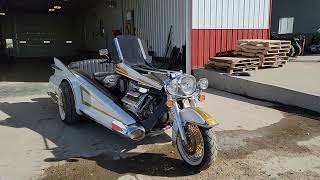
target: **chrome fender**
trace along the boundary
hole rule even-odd
[[[192,123],[197,125],[201,127],[208,128],[208,129],[214,127],[218,125],[218,122],[208,113],[199,108],[185,108],[179,112],[181,118],[183,122],[183,126],[185,126],[187,122],[188,123]],[[172,140],[175,145],[176,143],[178,133],[179,135],[179,130],[178,126],[177,121],[174,121],[172,129]]]

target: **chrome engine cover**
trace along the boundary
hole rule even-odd
[[[138,115],[138,113],[142,106],[145,99],[148,95],[149,94],[143,94],[139,92],[134,91],[130,91],[124,96],[126,97],[122,98],[122,102],[124,103],[124,107],[126,108],[135,114]]]

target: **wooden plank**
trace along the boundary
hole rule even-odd
[[[258,57],[257,54],[253,53],[243,52],[235,52],[236,55],[240,55],[246,57]]]
[[[278,54],[279,52],[279,50],[255,50],[243,48],[243,51],[248,53],[261,54],[269,55],[270,54]]]
[[[258,70],[258,67],[254,67],[242,68],[232,68],[222,67],[218,67],[210,65],[206,65],[205,68],[207,69],[211,69],[223,71],[227,73],[234,73],[241,72],[254,71]]]
[[[255,39],[246,39],[242,40],[239,40],[238,42],[239,44],[244,43],[245,43],[256,46],[257,45],[262,45],[268,47],[272,45],[279,45],[279,46],[281,45],[281,41],[279,40],[271,40]]]
[[[236,57],[214,57],[209,59],[211,60],[209,61],[218,61],[232,63],[245,63],[259,60],[259,58],[252,58]]]
[[[281,46],[278,46],[274,45],[267,47],[269,46],[264,46],[260,44],[253,46],[255,45],[245,44],[237,44],[236,48],[239,49],[244,49],[259,50],[263,50],[267,51],[272,50],[280,50],[281,48]]]
[[[279,50],[279,53],[289,53],[290,51],[290,49],[283,49]]]
[[[291,45],[291,41],[289,41],[281,40],[281,45]]]

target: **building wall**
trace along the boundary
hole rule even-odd
[[[269,28],[271,7],[271,0],[192,0],[192,67],[194,68],[203,67],[208,62],[209,58],[228,51],[234,50],[236,46],[236,41],[239,39],[268,39],[270,36]]]
[[[15,27],[15,31],[17,35],[16,41],[17,57],[38,57],[45,56],[43,57],[60,56],[71,56],[75,54],[75,51],[78,47],[80,37],[76,36],[77,29],[75,26],[73,18],[71,15],[28,14],[19,14],[14,17]],[[19,41],[26,41],[26,44],[20,44]],[[44,41],[50,41],[50,44],[45,44]],[[67,44],[66,41],[72,41],[72,44]]]
[[[72,15],[61,15],[33,13],[19,13],[17,14],[9,14],[5,16],[5,23],[1,25],[3,25],[3,33],[6,39],[13,39],[14,45],[14,49],[6,49],[7,54],[11,56],[27,58],[30,57],[40,57],[63,56],[69,56],[74,55],[76,50],[79,46],[79,42],[80,38],[78,33],[76,33],[78,29],[76,26],[75,21]],[[45,44],[44,41],[50,41],[50,44]],[[72,44],[67,44],[66,41],[72,41]],[[20,43],[21,41],[25,41],[25,43]]]
[[[123,9],[124,17],[127,11],[134,10],[136,31],[137,35],[143,39],[147,42],[148,47],[156,52],[158,56],[164,56],[165,54],[168,36],[171,24],[173,27],[173,36],[172,34],[173,41],[173,45],[177,46],[181,48],[186,42],[186,6],[187,0],[124,0]]]
[[[293,33],[313,33],[320,29],[320,24],[319,17],[320,13],[319,9],[320,5],[320,1],[318,0],[274,0],[273,2],[272,25],[272,32],[276,32],[277,34],[279,27],[279,22],[280,18],[287,17],[294,17],[294,22]]]
[[[119,2],[115,8],[111,8],[107,5],[105,0],[102,0],[93,8],[84,13],[84,22],[83,20],[84,28],[84,33],[83,35],[85,39],[86,49],[92,51],[97,51],[104,48],[111,49],[113,38],[112,30],[122,30],[122,16],[121,5]],[[104,34],[102,35],[100,31],[100,24],[102,20]]]
[[[111,49],[113,39],[112,30],[123,30],[124,21],[127,11],[134,11],[134,18],[136,30],[136,35],[145,41],[149,48],[157,53],[157,55],[162,56],[165,54],[167,39],[171,24],[173,27],[173,45],[180,47],[185,44],[186,35],[185,0],[129,0],[117,1],[116,8],[109,8],[105,0],[102,0],[96,7],[88,11],[85,16],[85,26],[86,32],[85,36],[87,48],[94,51],[104,48]],[[105,36],[100,36],[100,31],[99,22],[102,18],[105,31]]]

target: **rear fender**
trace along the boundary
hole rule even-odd
[[[59,59],[55,58],[54,59],[54,64],[51,66],[55,71],[54,75],[51,76],[49,80],[50,95],[51,94],[58,95],[59,88],[60,86],[63,81],[67,81],[70,85],[72,88],[72,89],[74,96],[76,106],[76,110],[77,114],[81,115],[82,114],[80,108],[79,108],[81,104],[80,104],[79,100],[80,94],[80,90],[79,90],[81,83],[77,77],[72,73],[73,72],[66,67]]]
[[[56,58],[54,58],[54,64],[51,65],[51,66],[55,71],[54,75],[51,76],[49,80],[49,86],[53,92],[53,93],[57,93],[60,85],[63,80],[67,80],[71,86],[73,81],[75,80],[75,76],[60,60]]]

